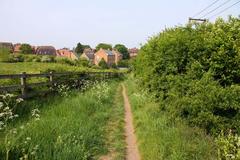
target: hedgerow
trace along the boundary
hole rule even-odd
[[[200,24],[198,23],[190,23],[185,26],[180,26],[173,28],[167,29],[157,35],[150,38],[146,44],[141,49],[139,55],[134,63],[134,72],[141,85],[147,88],[149,92],[153,93],[156,99],[161,102],[161,109],[172,113],[172,117],[180,117],[186,120],[190,125],[202,127],[208,132],[214,134],[218,133],[222,130],[226,130],[231,129],[235,132],[240,132],[239,126],[240,126],[240,66],[240,18],[229,17],[229,20],[218,19],[215,23],[208,22]]]

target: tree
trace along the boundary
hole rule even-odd
[[[108,69],[108,66],[104,59],[101,59],[101,60],[98,65],[103,69]]]
[[[83,53],[84,49],[89,48],[91,48],[90,45],[84,45],[80,43],[78,43],[76,49],[75,47],[75,52],[79,55],[81,55]]]
[[[107,50],[112,50],[112,45],[111,44],[101,43],[96,46],[96,51],[99,51],[101,48]]]
[[[32,47],[28,44],[22,44],[20,47],[20,53],[25,54],[32,54],[33,52],[33,51]]]
[[[117,44],[114,46],[114,50],[115,49],[123,55],[123,59],[129,59],[130,55],[129,57],[129,53],[128,50],[126,46],[122,44]]]

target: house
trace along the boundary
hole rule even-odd
[[[56,56],[57,54],[57,53],[56,49],[52,46],[40,46],[36,48],[35,53],[38,55],[49,55]]]
[[[89,48],[87,49],[85,49],[83,53],[80,57],[81,58],[86,59],[92,63],[94,63],[94,59],[95,55],[93,50]]]
[[[112,50],[105,50],[101,48],[98,52],[95,53],[94,64],[98,65],[99,63],[102,59],[106,62],[108,66],[112,66],[113,64],[117,64],[122,58],[122,54],[114,50],[110,51]]]
[[[67,48],[65,48],[57,50],[57,54],[55,54],[59,57],[63,57],[68,58],[74,60],[78,59],[79,57],[77,54]]]
[[[15,44],[14,45],[14,53],[20,53],[20,50],[21,44],[19,43]]]
[[[128,50],[130,57],[131,58],[133,58],[137,56],[139,51],[139,49],[137,48],[132,48]]]
[[[0,42],[0,48],[8,48],[10,51],[11,52],[15,51],[14,50],[13,44],[9,42]]]

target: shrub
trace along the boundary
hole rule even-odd
[[[186,26],[167,29],[158,35],[153,37],[142,47],[138,56],[133,64],[133,70],[141,85],[154,95],[156,99],[164,104],[161,109],[174,113],[173,119],[176,115],[187,120],[189,124],[199,126],[214,134],[223,129],[231,129],[239,131],[240,103],[239,95],[240,71],[240,50],[239,45],[240,35],[236,34],[240,25],[240,19],[230,17],[226,22],[219,18],[215,23],[191,24],[187,24]]]
[[[55,59],[56,63],[66,64],[71,65],[75,65],[75,62],[72,60],[68,58],[62,57],[56,57]]]
[[[79,66],[88,67],[90,67],[90,63],[87,59],[83,58],[79,58],[81,59],[76,60],[76,64]]]
[[[41,62],[54,62],[54,57],[53,56],[45,55],[43,57],[42,55]]]
[[[129,67],[129,60],[122,60],[118,62],[117,66],[120,67]]]
[[[108,69],[108,66],[104,59],[101,59],[101,60],[98,65],[103,69]]]
[[[39,61],[40,63],[40,57],[42,56],[36,55],[24,55],[24,61],[27,62],[32,62],[36,59],[39,59],[38,63]]]

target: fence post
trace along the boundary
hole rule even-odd
[[[49,74],[49,78],[50,86],[54,85],[53,84],[53,73],[52,70]]]
[[[21,90],[22,98],[25,98],[26,96],[26,72],[22,72],[22,75],[20,79],[21,81]]]

